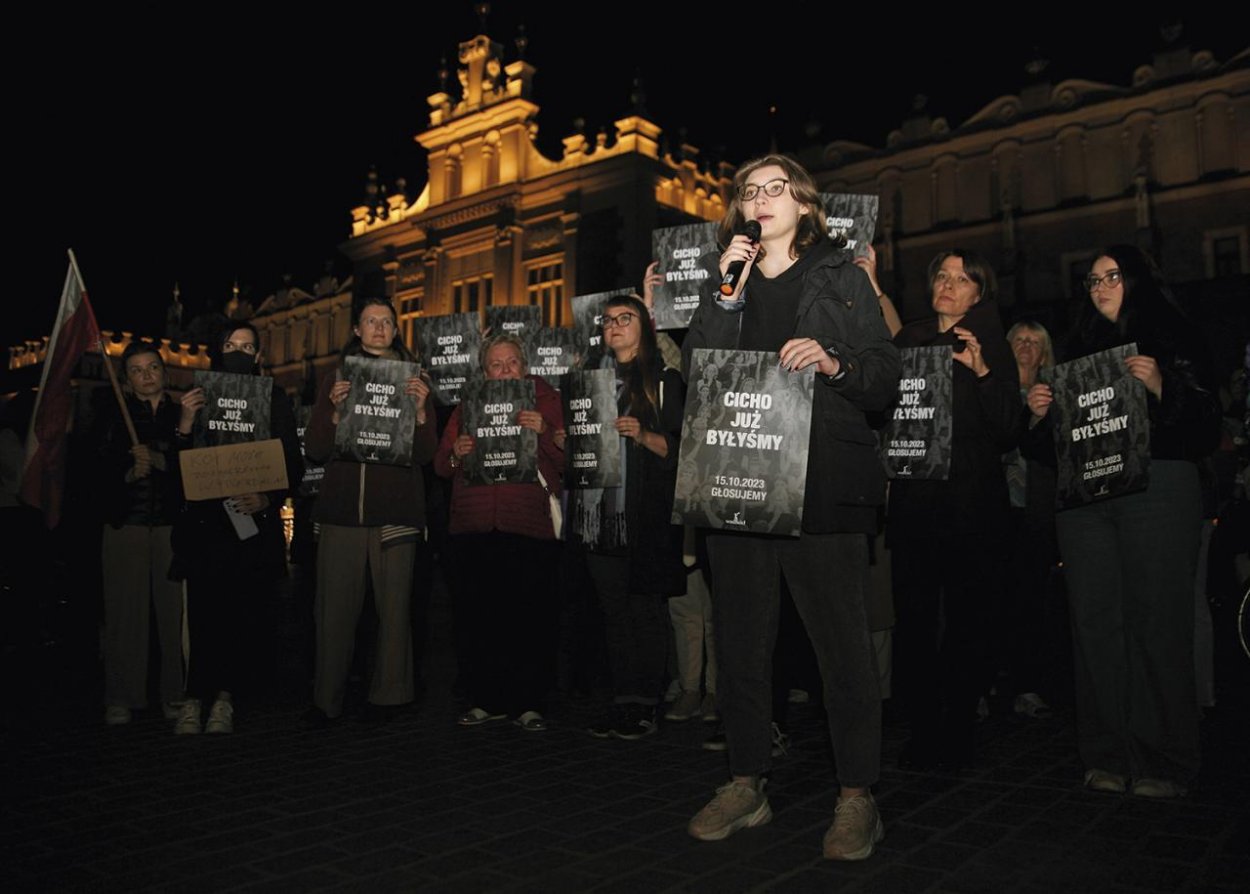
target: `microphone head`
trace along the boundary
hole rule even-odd
[[[750,241],[754,242],[758,242],[761,236],[761,224],[756,220],[748,220],[743,227],[743,234],[747,236]]]

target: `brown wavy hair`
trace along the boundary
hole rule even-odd
[[[739,232],[746,219],[742,209],[741,192],[751,174],[764,166],[776,166],[781,168],[789,182],[790,195],[801,205],[807,208],[807,213],[800,216],[793,243],[790,248],[790,256],[796,259],[827,236],[824,225],[825,214],[815,182],[805,168],[786,156],[775,154],[770,154],[749,161],[740,166],[734,176],[733,186],[734,196],[719,226],[718,241],[722,247],[727,246],[735,234]],[[765,251],[761,248],[758,257],[763,257]]]

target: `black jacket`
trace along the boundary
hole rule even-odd
[[[817,253],[803,279],[792,337],[809,337],[837,352],[843,373],[835,379],[817,374],[804,502],[803,529],[811,533],[875,532],[876,511],[885,501],[885,475],[878,457],[876,437],[865,416],[869,412],[882,410],[894,396],[901,371],[899,356],[882,318],[876,296],[865,274],[851,263],[852,255],[826,241],[808,250]],[[738,306],[724,305],[715,294],[705,294],[693,317],[683,347],[685,369],[689,372],[691,352],[696,348],[732,349],[738,347],[743,306],[750,300],[750,278]]]
[[[97,476],[99,506],[106,522],[116,528],[126,525],[145,526],[173,525],[183,503],[175,439],[181,408],[165,394],[154,412],[149,402],[127,395],[126,404],[140,442],[150,448],[156,463],[163,463],[164,468],[154,467],[150,475],[142,479],[128,480],[133,464],[129,435],[119,409],[110,400],[110,412],[106,413],[97,441],[100,466]]]
[[[1017,366],[1003,332],[995,303],[984,300],[973,307],[957,325],[975,334],[990,374],[980,379],[964,364],[953,361],[951,469],[948,480],[896,480],[892,482],[886,535],[892,546],[904,538],[931,536],[940,532],[957,535],[1006,532],[1009,518],[1009,499],[1001,456],[1017,446],[1023,422]],[[955,344],[954,332],[939,332],[937,317],[906,325],[894,339],[899,348]]]

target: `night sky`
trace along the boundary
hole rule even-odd
[[[245,296],[258,303],[290,273],[293,283],[308,289],[329,261],[341,277],[350,271],[336,247],[349,233],[349,208],[360,203],[370,164],[387,184],[404,175],[414,195],[425,180],[425,154],[411,138],[428,124],[426,96],[439,89],[436,73],[444,55],[454,76],[457,43],[481,31],[470,4],[459,2],[370,11],[355,3],[343,18],[301,16],[278,25],[251,18],[252,7],[211,6],[214,19],[188,20],[188,8],[80,14],[9,34],[43,64],[11,73],[10,181],[17,188],[20,258],[2,330],[6,346],[50,331],[65,271],[65,248],[74,247],[102,328],[158,334],[175,280],[189,314],[224,304],[236,277]],[[1053,84],[1071,77],[1124,85],[1162,43],[1156,23],[1065,19],[1048,6],[1049,25],[1004,28],[990,40],[976,38],[969,23],[949,14],[881,21],[865,12],[831,20],[836,4],[772,2],[766,15],[729,21],[726,5],[624,3],[616,20],[603,4],[495,3],[486,28],[512,62],[518,24],[525,23],[539,112],[539,146],[552,157],[580,115],[590,134],[628,112],[632,79],[641,73],[649,115],[676,142],[678,127],[704,152],[736,162],[767,149],[774,134],[782,150],[803,145],[810,121],[820,122],[819,140],[849,139],[881,147],[920,93],[928,96],[928,111],[956,126],[986,103],[1025,84],[1024,63],[1040,54]],[[1190,49],[1210,49],[1223,62],[1250,43],[1250,36],[1216,20],[1190,21],[1184,27]]]

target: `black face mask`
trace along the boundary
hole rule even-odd
[[[256,364],[256,356],[240,351],[234,351],[221,354],[221,367],[224,372],[248,375],[254,373]]]

